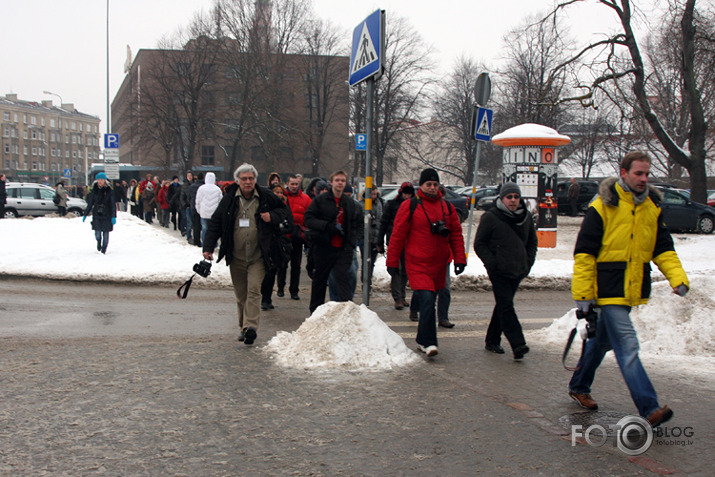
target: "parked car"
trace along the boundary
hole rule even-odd
[[[599,183],[595,181],[583,180],[579,180],[575,181],[580,185],[579,195],[577,201],[577,210],[580,212],[585,212],[593,198],[598,192]],[[570,205],[567,196],[571,181],[562,181],[557,183],[557,194],[558,214],[571,214]]]
[[[485,196],[492,195],[496,194],[498,190],[498,186],[489,186],[477,188],[474,194],[475,198],[475,203],[479,201],[479,199]],[[457,194],[462,195],[469,198],[472,194],[472,186],[466,186],[454,190]]]
[[[53,200],[55,193],[55,189],[46,185],[34,183],[19,183],[11,182],[6,184],[7,198],[7,203],[5,206],[5,217],[9,218],[23,216],[41,216],[56,213],[58,209]],[[85,200],[68,196],[67,207],[67,213],[77,216],[82,216],[87,205]]]
[[[683,194],[673,189],[659,188],[663,195],[663,200],[661,205],[663,220],[670,231],[693,231],[705,234],[711,234],[715,228],[715,208],[692,201]]]
[[[446,189],[446,193],[445,200],[451,203],[456,209],[460,222],[464,222],[468,218],[469,212],[469,199],[464,197],[449,189]],[[382,196],[385,202],[396,198],[398,189],[391,190]]]
[[[715,192],[714,192],[708,196],[707,205],[711,207],[715,207]]]
[[[476,209],[485,211],[494,207],[495,201],[499,196],[496,192],[492,195],[486,195],[479,199],[476,203]]]

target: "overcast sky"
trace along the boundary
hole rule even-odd
[[[0,94],[17,93],[20,99],[39,101],[47,98],[58,104],[59,98],[42,93],[45,89],[59,95],[65,103],[73,103],[79,111],[101,117],[101,131],[106,133],[107,75],[106,0],[5,0],[2,7],[3,25],[0,29],[0,66]],[[312,0],[317,16],[342,27],[349,39],[354,27],[376,9],[383,8],[390,15],[406,17],[427,43],[433,46],[440,71],[445,74],[461,54],[494,66],[501,56],[503,35],[522,21],[527,15],[545,11],[553,4],[552,0],[500,0],[489,2],[469,2],[421,0],[386,0],[378,1]],[[116,93],[124,77],[123,68],[129,44],[134,54],[141,48],[154,48],[162,37],[174,33],[178,27],[186,25],[197,10],[210,8],[213,0],[110,0],[109,17],[110,102]],[[589,1],[573,10],[569,18],[572,30],[586,40],[591,32],[603,32],[614,28],[614,17],[605,9],[596,5],[594,1]]]

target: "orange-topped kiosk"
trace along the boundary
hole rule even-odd
[[[542,125],[528,123],[511,128],[493,137],[492,143],[504,147],[503,156],[503,182],[514,182],[518,184],[529,209],[535,218],[539,247],[557,247],[557,211],[558,147],[570,143],[571,139],[567,136],[559,134],[556,130]]]

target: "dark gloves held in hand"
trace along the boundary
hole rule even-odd
[[[399,274],[399,268],[393,267],[387,267],[387,271],[390,276],[394,276]]]
[[[455,263],[454,266],[455,273],[456,275],[460,275],[465,270],[466,264],[461,264]]]

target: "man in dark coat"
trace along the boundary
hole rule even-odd
[[[572,177],[570,185],[567,191],[567,198],[569,202],[570,210],[570,214],[573,218],[578,215],[578,200],[580,192],[580,186],[576,179]]]
[[[314,259],[314,273],[311,294],[310,313],[325,302],[326,289],[331,270],[335,270],[337,301],[349,301],[354,293],[349,281],[349,274],[358,237],[363,234],[363,221],[359,204],[351,198],[343,194],[347,181],[347,172],[337,171],[330,176],[330,187],[326,192],[315,197],[306,211],[304,216],[305,224],[311,237],[311,246]]]
[[[113,191],[108,182],[104,172],[100,172],[96,177],[96,181],[87,199],[87,207],[84,212],[83,223],[91,211],[92,219],[92,228],[95,232],[95,237],[97,241],[97,250],[105,255],[109,237],[109,232],[113,230],[113,226],[116,222],[116,211]]]
[[[282,258],[275,243],[280,237],[274,233],[274,228],[290,218],[290,210],[286,204],[269,190],[256,184],[258,174],[254,166],[244,163],[234,173],[235,183],[227,187],[226,192],[210,220],[203,246],[203,255],[205,259],[212,260],[214,250],[220,237],[221,240],[218,257],[218,262],[225,257],[227,266],[229,266],[237,304],[240,332],[239,339],[247,345],[253,344],[256,338],[260,317],[261,287],[266,271],[280,266]]]
[[[495,206],[482,216],[474,242],[474,250],[484,264],[491,282],[496,302],[487,332],[485,350],[500,354],[505,352],[500,343],[503,332],[511,346],[515,359],[522,359],[529,350],[514,308],[513,300],[521,280],[527,276],[535,260],[537,249],[537,238],[533,218],[521,196],[521,190],[515,183],[507,182],[501,187],[499,197],[495,202]]]
[[[5,217],[4,210],[6,202],[7,197],[6,186],[6,178],[5,174],[0,174],[0,219]]]
[[[181,231],[182,229],[182,236],[186,236],[188,242],[191,243],[192,233],[191,235],[192,227],[192,223],[191,206],[189,190],[194,181],[192,172],[186,172],[186,179],[181,186],[180,197],[180,215],[183,219],[179,222],[182,224]]]
[[[190,204],[191,212],[191,223],[193,238],[193,245],[202,246],[201,239],[201,232],[202,228],[201,223],[201,218],[196,208],[196,195],[199,189],[204,183],[204,174],[200,172],[197,175],[197,180],[189,187],[188,196],[188,200]]]

